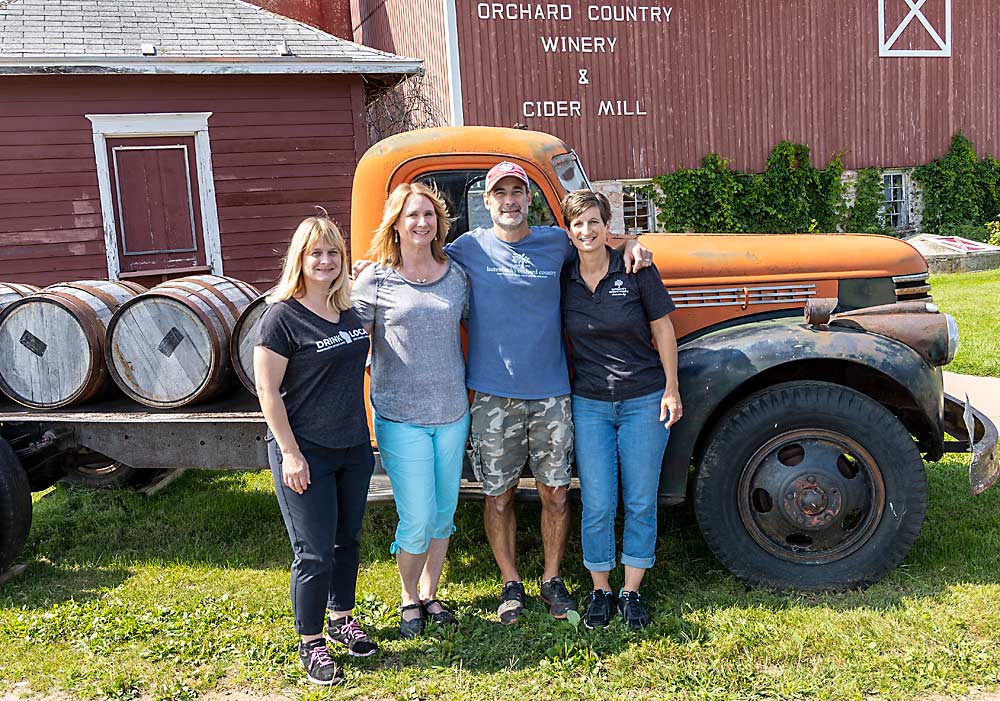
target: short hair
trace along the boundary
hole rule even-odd
[[[399,184],[389,195],[385,204],[382,220],[374,232],[374,236],[368,252],[369,257],[380,264],[395,268],[402,264],[402,255],[395,225],[403,210],[407,199],[411,195],[421,195],[428,198],[435,211],[437,222],[437,232],[431,243],[432,257],[439,262],[445,262],[447,257],[444,251],[445,242],[452,223],[445,200],[435,186],[417,182]]]
[[[304,219],[298,226],[293,234],[284,259],[281,276],[276,286],[265,298],[270,305],[305,293],[305,284],[302,272],[302,256],[318,245],[332,246],[339,250],[341,258],[341,269],[336,279],[331,284],[327,297],[327,306],[341,312],[351,308],[349,265],[345,243],[342,235],[335,223],[329,218],[321,207],[316,207],[322,214]]]
[[[561,209],[567,228],[573,219],[580,216],[588,209],[592,207],[598,207],[603,224],[608,225],[611,219],[611,206],[607,197],[603,194],[588,190],[576,190],[566,194],[561,203]]]

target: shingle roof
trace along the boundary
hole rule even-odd
[[[397,56],[347,41],[293,20],[286,19],[239,0],[0,0],[0,72],[10,73],[14,67],[44,66],[51,67],[119,66],[128,71],[145,72],[143,65],[158,68],[152,72],[215,72],[213,68],[243,72],[292,72],[411,73],[420,71],[420,60]],[[143,56],[141,44],[153,44],[156,55]],[[285,41],[291,56],[280,56],[276,46]]]

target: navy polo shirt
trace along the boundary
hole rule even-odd
[[[637,273],[627,273],[622,252],[608,247],[610,258],[608,272],[592,293],[580,273],[580,262],[578,257],[566,264],[562,273],[562,311],[563,323],[572,347],[572,392],[585,398],[604,401],[620,401],[645,395],[664,388],[666,379],[658,354],[653,345],[650,323],[668,314],[676,308],[654,264],[642,269]]]

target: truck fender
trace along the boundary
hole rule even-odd
[[[898,407],[906,406],[905,426],[921,440],[921,446],[935,460],[943,451],[943,381],[940,369],[931,366],[914,350],[895,340],[853,328],[808,326],[798,317],[771,319],[715,330],[679,344],[678,356],[679,387],[684,408],[684,418],[672,427],[661,473],[659,496],[668,503],[675,503],[684,499],[691,462],[722,413],[739,400],[757,390],[790,379],[824,380],[849,386],[887,405],[899,417]]]

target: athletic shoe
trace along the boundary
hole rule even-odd
[[[307,680],[314,684],[328,686],[342,682],[344,677],[343,672],[330,657],[326,642],[323,638],[318,638],[308,642],[299,641],[299,657],[307,673]]]
[[[577,602],[569,593],[560,577],[554,577],[549,580],[541,582],[541,599],[549,608],[551,615],[558,619],[565,619],[566,615],[569,610],[577,610]]]
[[[334,641],[346,646],[350,655],[360,657],[367,657],[377,652],[378,646],[367,633],[365,633],[353,616],[338,619],[330,618],[327,627],[327,635]]]
[[[510,581],[503,585],[501,596],[501,603],[497,610],[498,616],[502,624],[512,624],[517,622],[524,608],[525,604],[526,596],[523,583],[519,581]]]
[[[616,597],[611,591],[595,590],[588,595],[586,612],[584,618],[584,624],[587,629],[603,628],[608,626],[616,613]]]
[[[634,630],[639,631],[650,625],[652,619],[641,601],[640,596],[637,591],[623,591],[619,594],[618,605],[618,609],[622,616],[623,622]]]

